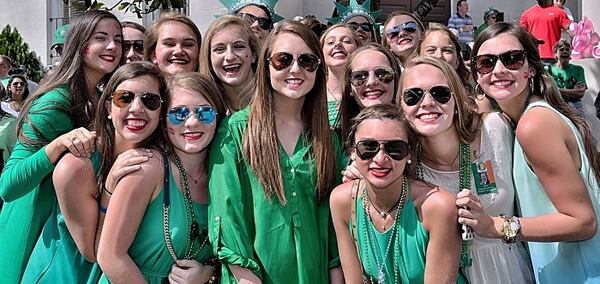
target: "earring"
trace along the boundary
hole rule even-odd
[[[476,94],[484,94],[484,93],[479,83],[477,83],[474,90]]]
[[[409,158],[407,161],[407,164],[411,164],[412,162],[411,158],[410,160]]]
[[[107,120],[111,120],[112,118],[110,114],[109,114],[107,118],[109,119]]]
[[[533,79],[533,77],[530,77],[529,84],[531,94],[533,94],[535,89]]]

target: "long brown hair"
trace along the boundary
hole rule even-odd
[[[165,109],[168,94],[165,79],[161,72],[156,65],[146,61],[137,61],[124,65],[117,69],[107,84],[100,98],[97,108],[94,124],[94,128],[97,134],[98,140],[98,148],[101,157],[101,161],[97,179],[98,188],[103,189],[105,180],[113,164],[117,157],[114,153],[115,145],[115,130],[113,124],[108,118],[109,111],[106,106],[105,102],[111,102],[113,94],[119,85],[125,81],[137,78],[143,76],[149,76],[156,80],[159,84],[159,93],[163,101],[161,105],[161,109]],[[151,135],[138,145],[138,147],[144,147],[148,145],[162,145],[162,135],[159,123]]]
[[[318,39],[312,30],[305,25],[297,22],[283,21],[273,30],[267,39],[259,59],[256,81],[256,94],[252,99],[248,125],[243,138],[244,157],[249,163],[265,192],[266,197],[271,198],[274,194],[281,204],[286,204],[279,155],[279,143],[275,130],[275,112],[273,104],[273,91],[271,86],[268,59],[271,55],[273,45],[281,34],[290,33],[301,37],[312,51],[316,55],[323,61],[323,54]],[[336,168],[334,154],[333,143],[328,123],[325,65],[321,63],[316,71],[315,86],[306,96],[302,109],[302,118],[307,129],[305,135],[310,139],[317,172],[316,190],[318,201],[323,201],[327,199],[335,183]]]
[[[535,74],[532,79],[532,90],[525,88],[526,96],[531,92],[535,95],[542,97],[546,101],[554,108],[564,115],[576,126],[580,133],[582,138],[586,154],[588,158],[591,168],[594,172],[596,180],[600,182],[600,155],[595,151],[594,140],[589,127],[585,120],[577,115],[563,99],[558,88],[551,77],[544,69],[537,47],[537,40],[520,26],[502,22],[493,25],[485,29],[476,39],[471,53],[476,56],[482,44],[486,41],[501,34],[506,34],[514,36],[521,44],[525,50],[529,66],[535,70]],[[478,76],[475,66],[475,60],[471,60],[472,70],[473,77],[477,80]]]
[[[48,109],[57,109],[68,113],[73,123],[74,128],[90,126],[94,117],[97,101],[96,97],[88,92],[88,83],[85,75],[84,66],[84,51],[97,24],[105,18],[112,19],[116,22],[121,30],[120,22],[114,15],[107,11],[103,10],[91,10],[83,13],[75,19],[67,33],[64,49],[59,65],[53,71],[49,76],[25,102],[21,110],[21,114],[17,124],[19,140],[26,144],[33,146],[42,146],[50,142],[47,138],[43,137],[29,117],[29,109],[35,100],[51,90],[66,84],[69,90],[70,107],[58,106],[49,106]],[[32,139],[23,134],[23,123],[27,123],[33,131],[38,134],[39,139]],[[103,85],[112,76],[112,72],[103,77],[98,85]],[[124,46],[120,45],[121,51]]]

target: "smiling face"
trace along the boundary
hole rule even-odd
[[[535,75],[535,71],[530,67],[527,58],[522,67],[517,70],[510,70],[505,67],[501,60],[497,60],[495,67],[490,73],[484,74],[478,73],[478,77],[477,81],[485,93],[493,98],[501,104],[506,100],[508,100],[525,92],[528,87],[529,78]],[[524,48],[517,38],[509,34],[505,33],[494,37],[484,42],[478,50],[477,55],[497,55],[502,54],[508,51],[519,50],[523,50]]]
[[[130,27],[123,27],[123,36],[125,41],[130,43],[137,42],[143,42],[144,38],[144,33],[137,29]],[[123,51],[125,52],[126,64],[134,61],[139,61],[143,60],[143,50],[136,50],[135,45],[131,44],[129,49]]]
[[[119,23],[113,19],[105,18],[98,22],[84,50],[83,59],[84,57],[84,69],[87,75],[95,80],[98,80],[105,75],[112,72],[118,67],[122,53],[122,35]]]
[[[408,156],[399,161],[392,159],[382,148],[380,144],[380,150],[373,158],[364,160],[359,157],[354,147],[351,151],[351,157],[360,173],[372,187],[379,188],[384,188],[392,184],[402,177]],[[408,135],[404,124],[398,121],[389,119],[366,119],[356,128],[354,145],[360,141],[368,139],[380,141],[399,140],[408,141]]]
[[[430,56],[441,59],[445,61],[451,65],[454,69],[458,69],[458,55],[455,48],[454,44],[450,38],[445,32],[439,31],[433,31],[428,34],[422,41],[420,51],[420,55],[425,56]]]
[[[270,83],[272,88],[275,93],[275,99],[281,99],[304,100],[305,95],[309,93],[313,88],[315,84],[316,72],[309,72],[298,63],[298,56],[305,54],[316,54],[308,46],[301,37],[293,33],[287,32],[283,32],[273,41],[270,56],[282,52],[290,53],[294,59],[292,63],[289,67],[277,70],[273,67],[273,64],[269,64]]]
[[[355,31],[363,43],[367,43],[373,41],[372,36],[372,32],[363,30],[362,28],[359,28],[355,30]],[[346,24],[360,25],[361,24],[371,24],[367,18],[363,16],[356,16],[349,18],[346,22]],[[373,28],[372,24],[370,28]]]
[[[378,51],[369,49],[365,49],[355,56],[351,64],[351,74],[357,71],[368,71],[369,73],[367,80],[360,86],[351,85],[353,95],[361,109],[372,105],[381,104],[391,104],[394,96],[395,89],[393,80],[387,83],[380,81],[375,74],[375,70],[382,69],[393,71],[390,62],[384,54]]]
[[[349,55],[357,48],[357,44],[352,34],[351,30],[345,27],[339,27],[330,31],[326,36],[324,42],[323,48],[324,58],[325,64],[329,67],[340,67],[345,65]]]
[[[214,136],[217,125],[217,119],[210,123],[206,123],[200,122],[194,114],[192,114],[179,124],[174,124],[167,118],[167,133],[169,141],[174,148],[189,154],[199,153],[208,147]],[[170,93],[175,94],[170,97],[169,109],[176,107],[186,107],[194,111],[198,106],[211,106],[203,94],[195,91],[177,86]]]
[[[16,102],[22,102],[23,95],[27,86],[27,82],[26,82],[22,79],[18,77],[14,77],[9,87],[9,88],[11,92],[11,99]]]
[[[456,106],[454,95],[451,96],[450,100],[445,103],[441,103],[434,99],[430,91],[432,87],[439,86],[449,86],[446,78],[441,70],[429,64],[420,64],[405,70],[403,77],[401,95],[398,99],[401,100],[401,106],[407,119],[414,130],[419,134],[425,136],[434,136],[449,131],[454,131],[453,127],[454,111]],[[419,88],[426,91],[422,99],[414,105],[408,106],[404,100],[404,91],[412,88]]]
[[[253,72],[252,67],[252,63],[256,61],[256,56],[252,52],[249,43],[248,35],[244,34],[240,26],[230,25],[215,34],[210,44],[210,58],[213,70],[217,77],[225,84],[234,87],[247,84],[252,78]]]
[[[397,15],[390,20],[384,29],[390,49],[396,56],[401,57],[406,59],[416,48],[419,43],[420,37],[420,33],[418,25],[415,32],[408,32],[401,29],[399,34],[394,37],[390,37],[387,32],[397,26],[401,25],[408,22],[415,21],[413,18],[407,15]]]
[[[120,143],[126,143],[130,148],[134,148],[150,136],[155,131],[160,119],[160,108],[153,111],[149,110],[142,102],[141,97],[142,93],[147,93],[160,94],[159,83],[153,76],[145,75],[124,81],[116,87],[115,91],[122,90],[133,92],[135,96],[134,100],[129,104],[119,107],[113,103],[113,99],[109,99],[105,102],[105,106],[109,111],[110,117],[115,130],[115,145],[124,145]]]
[[[156,47],[152,56],[152,62],[158,65],[162,72],[169,74],[173,74],[184,71],[196,71],[198,63],[199,49],[199,43],[193,30],[183,23],[176,21],[169,21],[162,24],[158,31],[158,38]]]

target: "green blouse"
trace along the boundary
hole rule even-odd
[[[316,195],[316,169],[310,142],[305,135],[301,135],[296,145],[293,155],[288,156],[280,145],[280,161],[287,205],[281,205],[276,197],[266,198],[263,189],[248,163],[243,158],[243,135],[247,126],[249,111],[249,106],[222,121],[211,148],[209,162],[209,191],[210,195],[209,218],[209,235],[215,254],[223,264],[222,275],[222,283],[237,283],[227,265],[235,265],[252,270],[265,283],[329,283],[329,269],[340,266],[335,233],[331,222],[328,202],[318,203]],[[336,158],[340,150],[337,139],[333,139]]]
[[[0,267],[2,267],[2,282],[7,283],[18,283],[24,270],[33,248],[49,215],[56,200],[52,179],[52,173],[54,166],[49,160],[45,152],[45,147],[37,147],[25,145],[18,140],[0,178],[0,195],[5,202],[4,206],[0,214],[0,257]],[[22,127],[23,133],[31,139],[40,141],[44,139],[50,141],[73,129],[73,123],[68,113],[61,109],[70,109],[70,94],[67,85],[63,85],[48,92],[35,100],[28,111],[31,124],[24,123]]]

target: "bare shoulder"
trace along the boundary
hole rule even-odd
[[[516,130],[516,135],[520,142],[532,139],[539,142],[540,137],[547,137],[565,136],[568,131],[568,126],[560,116],[554,111],[545,107],[534,107],[523,114],[518,123]]]
[[[61,179],[81,177],[83,175],[87,175],[89,174],[94,175],[93,165],[90,158],[77,157],[69,152],[60,159],[55,167],[53,174],[54,179]]]
[[[140,165],[141,166],[139,170],[132,172],[122,177],[118,183],[114,191],[119,191],[120,188],[123,188],[130,192],[138,192],[142,191],[150,193],[151,191],[153,196],[155,196],[163,186],[164,166],[162,155],[154,153],[154,155],[145,162]]]
[[[410,192],[416,208],[421,214],[422,219],[426,220],[429,215],[433,216],[456,215],[457,209],[455,203],[456,197],[446,190],[440,187],[418,180],[410,180]]]
[[[352,180],[337,186],[332,192],[330,196],[330,206],[332,214],[337,215],[343,220],[348,220],[350,216],[352,197],[352,187],[355,182],[359,182],[356,180]]]

